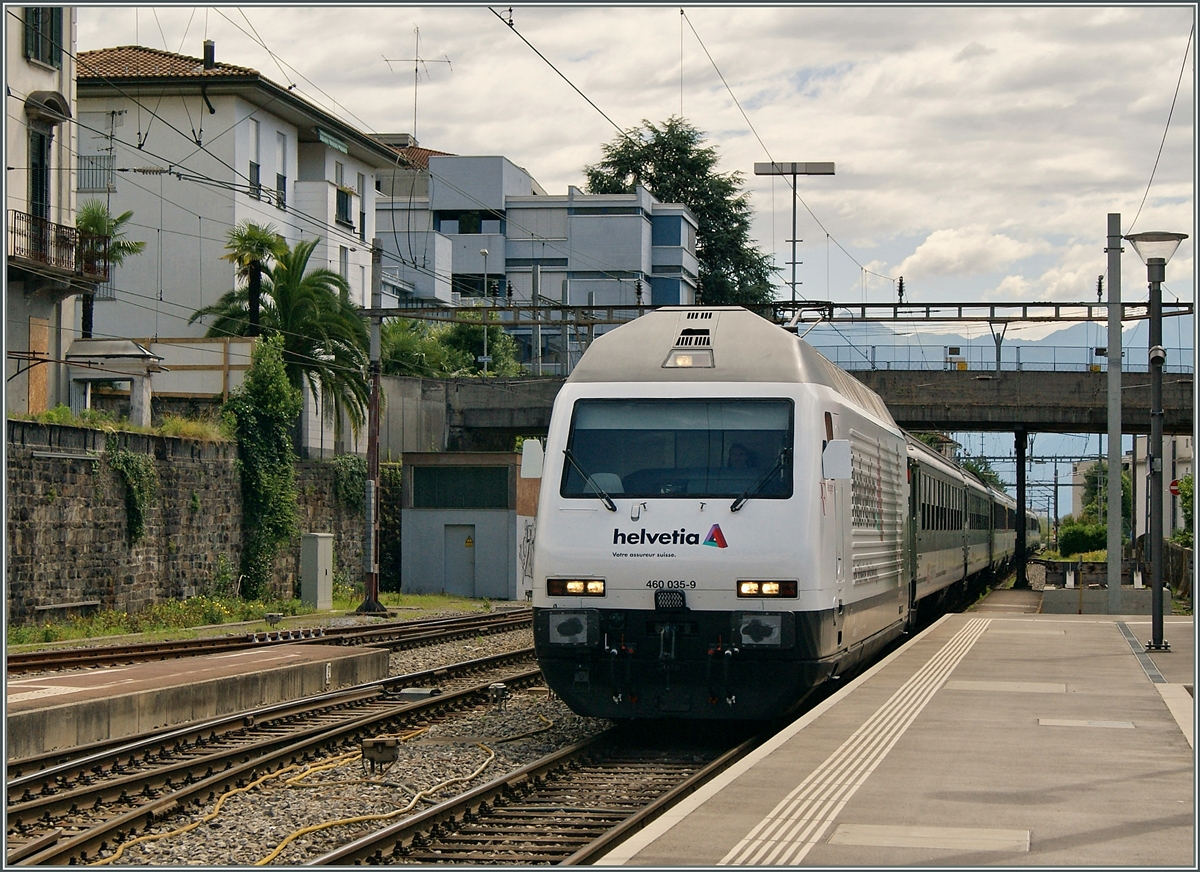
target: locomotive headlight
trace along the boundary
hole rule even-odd
[[[737,597],[746,597],[795,598],[797,594],[797,582],[793,580],[738,580],[737,585]]]
[[[605,581],[601,579],[570,579],[552,578],[547,580],[547,594],[551,596],[605,596]]]

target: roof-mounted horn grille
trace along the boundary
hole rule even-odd
[[[682,330],[675,343],[675,348],[706,347],[711,347],[711,339],[710,330],[706,328],[687,328]]]

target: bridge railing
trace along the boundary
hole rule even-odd
[[[847,371],[878,370],[907,370],[942,371],[961,370],[983,372],[996,370],[996,348],[985,346],[883,345],[828,345],[813,343],[813,347],[831,361]],[[1094,347],[1030,345],[1002,347],[1000,369],[1006,371],[1106,372],[1108,368],[1107,356],[1097,355]],[[1189,347],[1167,347],[1167,359],[1163,368],[1167,373],[1192,373],[1194,369],[1194,350]],[[1136,347],[1124,349],[1122,372],[1149,372],[1149,364],[1146,349]]]

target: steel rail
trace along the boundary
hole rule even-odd
[[[249,711],[228,714],[164,731],[157,731],[98,742],[76,748],[56,750],[32,757],[8,761],[6,777],[7,803],[11,810],[16,793],[43,793],[75,772],[109,768],[125,757],[130,761],[168,745],[196,745],[202,737],[237,731],[244,728],[264,727],[274,722],[304,715],[312,712],[350,705],[358,700],[397,692],[404,689],[453,679],[486,669],[499,668],[533,658],[533,648],[526,648],[398,676],[393,676],[301,699],[276,703]]]
[[[459,825],[485,828],[491,815],[520,814],[528,831],[537,831],[538,854],[521,854],[520,839],[507,830],[497,827],[498,836],[478,835],[477,840],[495,850],[482,849],[479,855],[460,858],[460,862],[525,864],[530,862],[575,865],[587,863],[607,852],[767,739],[772,731],[768,730],[729,749],[640,808],[629,810],[611,803],[589,807],[585,799],[576,798],[579,805],[569,810],[553,804],[543,807],[523,806],[520,796],[553,785],[559,777],[570,786],[572,773],[585,773],[584,781],[597,778],[581,760],[599,751],[606,744],[628,749],[629,740],[620,738],[622,728],[618,727],[560,750],[450,800],[360,838],[310,861],[305,865],[380,864],[406,857],[415,850],[440,851],[439,838],[450,835]],[[583,831],[599,827],[605,831],[597,838],[589,838]],[[613,765],[628,773],[632,764],[627,760]],[[617,776],[599,778],[610,790]],[[566,847],[583,839],[586,843],[571,853]],[[606,826],[596,819],[617,820],[614,826]],[[645,758],[652,767],[657,761],[653,752]],[[447,852],[446,862],[453,862],[455,857]],[[562,819],[573,815],[578,818],[564,823]],[[424,853],[419,861],[430,862]],[[641,801],[631,796],[628,803]]]
[[[244,785],[259,773],[275,771],[292,763],[317,749],[358,739],[365,733],[390,728],[389,723],[426,717],[437,711],[467,705],[488,697],[493,678],[486,682],[414,702],[396,702],[385,705],[379,710],[330,727],[324,726],[310,730],[298,741],[292,736],[271,739],[261,748],[237,748],[233,755],[245,758],[220,772],[206,775],[130,811],[118,814],[82,832],[58,839],[54,844],[16,860],[16,865],[59,865],[86,862],[98,852],[117,844],[176,810],[205,801],[239,782]],[[520,686],[540,680],[540,670],[534,669],[502,676],[508,686]],[[192,764],[211,766],[210,760],[200,759]]]
[[[344,645],[377,644],[381,642],[420,643],[472,632],[492,633],[531,624],[530,609],[522,609],[477,616],[427,619],[363,626],[302,628],[163,642],[137,643],[125,645],[63,648],[33,652],[11,653],[6,656],[6,669],[9,675],[66,668],[84,668],[111,664],[169,659],[218,653],[284,643],[336,643]]]

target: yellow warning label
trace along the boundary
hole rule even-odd
[[[473,537],[468,536],[465,541],[464,546],[469,548],[474,546],[474,542]]]

